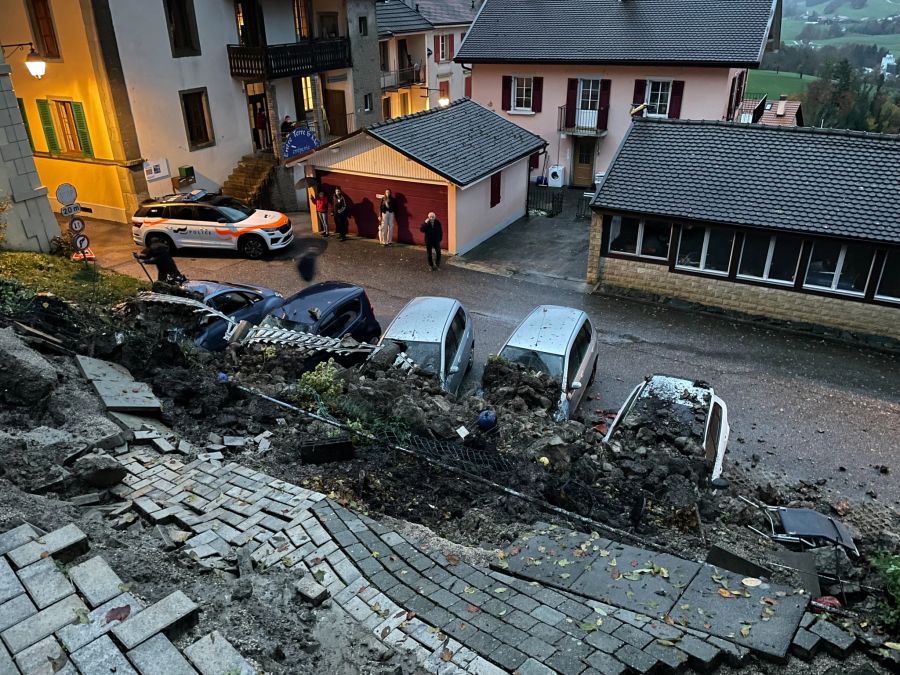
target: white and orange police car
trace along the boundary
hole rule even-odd
[[[218,194],[210,194],[204,190],[195,190],[189,193],[179,193],[143,202],[132,218],[133,241],[140,246],[165,245],[172,253],[181,248],[213,248],[239,251],[249,259],[259,259],[267,253],[288,247],[294,238],[290,219],[280,212],[255,209],[232,197]]]

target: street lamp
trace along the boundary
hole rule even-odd
[[[450,105],[450,98],[443,95],[438,98],[438,105],[441,107],[446,107]],[[441,92],[441,90],[433,88],[422,87],[421,89],[430,92]],[[422,98],[429,98],[429,95],[423,95]]]
[[[4,59],[8,59],[15,52],[26,47],[30,47],[30,51],[25,58],[25,65],[31,75],[37,79],[41,79],[46,71],[46,62],[38,53],[31,42],[25,42],[23,43],[15,43],[0,45],[3,50]],[[5,51],[8,47],[12,50],[8,53]]]

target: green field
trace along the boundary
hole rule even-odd
[[[750,94],[761,93],[767,93],[770,99],[777,99],[781,94],[795,95],[803,92],[816,77],[809,75],[801,77],[798,73],[784,72],[779,73],[771,70],[750,70],[748,74],[748,82],[745,90]]]

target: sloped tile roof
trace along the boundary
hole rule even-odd
[[[758,123],[766,125],[783,126],[803,126],[803,121],[800,101],[786,100],[767,100],[764,106],[764,111]],[[754,110],[760,103],[760,99],[743,99],[735,119],[740,122],[742,114],[752,114]],[[779,110],[783,111],[780,115]]]
[[[389,37],[393,35],[430,31],[434,27],[424,16],[413,9],[400,0],[385,0],[376,2],[376,17],[379,38]]]
[[[430,22],[436,26],[443,25],[454,25],[471,24],[484,0],[436,0],[416,0],[420,13]]]
[[[595,208],[628,211],[701,221],[900,244],[900,213],[897,198],[900,193],[900,136],[798,127],[784,127],[704,121],[638,119],[634,120],[592,202]]]
[[[466,186],[490,175],[508,164],[542,150],[546,145],[546,141],[469,99],[460,99],[447,106],[394,119],[368,127],[366,133],[460,186]]]
[[[454,59],[462,63],[496,62],[527,63],[674,63],[697,65],[758,65],[769,34],[769,29],[775,10],[775,0],[487,0]]]

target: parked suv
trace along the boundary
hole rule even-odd
[[[208,194],[205,190],[195,190],[190,193],[179,193],[144,202],[132,217],[133,239],[137,245],[146,246],[157,243],[168,247],[170,251],[189,247],[237,250],[249,259],[259,259],[269,252],[285,248],[293,241],[292,223],[287,216],[278,212],[255,209],[230,196]]]

